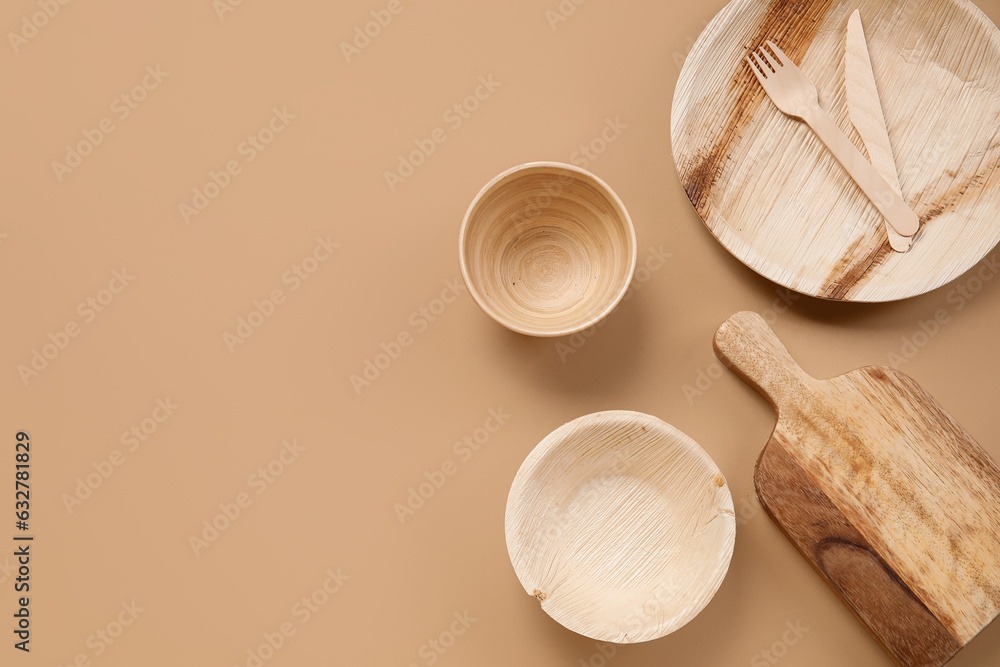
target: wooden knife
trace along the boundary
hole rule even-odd
[[[849,114],[852,122],[862,138],[874,168],[898,195],[903,196],[882,106],[871,62],[869,50],[860,15],[860,10],[856,10],[849,19],[846,44],[846,88]],[[885,224],[892,249],[899,252],[909,251],[913,238],[900,235],[890,225]]]

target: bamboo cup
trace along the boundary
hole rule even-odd
[[[595,325],[616,307],[629,287],[636,265],[636,242],[633,224],[622,201],[604,181],[579,167],[553,162],[537,162],[520,165],[497,176],[482,189],[470,206],[461,227],[459,249],[462,274],[472,297],[487,314],[509,329],[527,335],[549,337],[571,335]]]

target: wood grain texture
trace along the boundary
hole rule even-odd
[[[526,459],[512,485],[506,509],[506,539],[512,564],[522,585],[552,618],[571,630],[600,641],[635,643],[659,638],[685,625],[707,605],[725,577],[734,549],[736,524],[732,496],[722,474],[706,452],[687,436],[653,416],[627,411],[611,411],[586,416],[564,425],[545,438]]]
[[[1000,225],[994,212],[1000,207],[1000,32],[972,3],[965,0],[770,0],[734,0],[708,25],[689,55],[676,88],[671,123],[674,158],[687,195],[711,231],[737,258],[762,275],[799,292],[831,300],[890,301],[925,293],[952,280],[971,268],[1000,241]],[[861,151],[865,146],[848,118],[844,81],[846,29],[853,10],[861,10],[904,199],[920,217],[922,229],[907,254],[892,253],[880,214],[806,126],[783,115],[766,97],[743,58],[769,39],[775,41],[818,87],[821,105]]]
[[[976,441],[909,377],[891,368],[867,367],[830,380],[816,380],[800,369],[758,314],[739,313],[724,324],[714,341],[718,356],[773,403],[779,418],[757,470],[756,482],[762,502],[796,546],[836,589],[867,627],[902,665],[940,664],[955,648],[941,634],[938,625],[962,648],[1000,613],[1000,470]],[[904,647],[925,647],[911,656]]]
[[[767,446],[761,455],[755,471],[755,485],[762,505],[772,519],[803,556],[867,628],[879,628],[873,636],[898,663],[904,665],[934,666],[944,664],[963,647],[896,575],[815,482],[781,446]]]
[[[902,196],[894,155],[889,137],[881,101],[873,71],[862,19],[858,9],[850,17],[847,32],[845,55],[845,89],[851,123],[857,130],[874,168],[898,196]],[[886,230],[890,245],[896,252],[907,252],[912,244],[912,236],[903,236],[888,224]]]
[[[627,291],[635,269],[637,250],[634,228],[625,206],[609,186],[596,176],[575,166],[550,162],[537,162],[516,166],[490,181],[471,203],[460,230],[459,249],[461,271],[472,296],[485,312],[508,328],[531,336],[566,336],[591,327],[614,309]]]

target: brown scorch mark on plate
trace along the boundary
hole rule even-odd
[[[705,215],[711,191],[720,176],[726,160],[736,139],[752,119],[766,97],[742,59],[734,64],[735,72],[731,78],[730,93],[737,93],[725,116],[725,125],[711,147],[702,151],[682,169],[681,178],[685,189],[696,210]],[[759,48],[768,40],[776,41],[793,61],[799,64],[816,36],[823,20],[832,7],[834,0],[771,0],[753,38],[745,45],[748,53]]]
[[[863,240],[857,240],[838,262],[827,279],[822,298],[834,300],[845,300],[872,275],[874,269],[883,264],[893,252],[886,239],[878,247],[868,248],[866,252],[861,252],[860,246]],[[954,184],[934,200],[926,204],[920,204],[926,194],[917,195],[915,204],[908,201],[920,218],[921,230],[916,237],[917,243],[928,225],[946,213],[956,210],[961,200],[974,191],[993,185],[996,180],[1000,179],[1000,164],[995,163],[987,169],[981,169],[976,173]]]
[[[887,238],[883,238],[878,245],[861,248],[866,239],[862,238],[857,240],[841,258],[831,272],[823,289],[822,298],[833,300],[844,300],[848,298],[854,289],[860,285],[865,277],[871,274],[872,270],[881,265],[889,256],[893,252]]]
[[[921,227],[948,212],[955,210],[963,197],[977,190],[985,190],[995,185],[1000,176],[1000,163],[995,162],[987,168],[981,167],[973,174],[958,182],[953,182],[952,186],[932,202],[924,206],[916,207],[921,223]],[[923,193],[916,198],[919,203],[923,198]],[[993,149],[992,145],[989,150]]]

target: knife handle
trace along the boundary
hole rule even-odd
[[[919,220],[915,213],[879,174],[827,113],[817,105],[804,115],[803,119],[809,125],[840,163],[894,230],[903,237],[913,237],[919,229]]]
[[[740,312],[728,319],[717,332],[714,341],[715,354],[735,373],[760,392],[780,413],[783,406],[792,406],[803,392],[809,391],[808,386],[816,381],[799,367],[762,316],[754,312]]]

